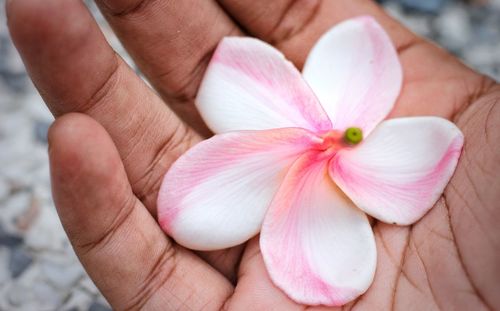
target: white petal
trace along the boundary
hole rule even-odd
[[[222,40],[214,54],[201,85],[196,100],[196,105],[207,125],[216,133],[222,133],[235,130],[258,130],[291,127],[298,127],[314,131],[330,130],[331,124],[326,114],[311,90],[302,77],[299,71],[277,50],[268,44],[254,38],[229,37]]]
[[[217,135],[195,146],[175,162],[166,175],[160,190],[158,200],[158,214],[160,226],[180,244],[193,249],[204,250],[220,249],[240,244],[259,232],[266,211],[288,168],[300,154],[310,147],[311,141],[317,139],[306,130],[289,128],[277,130],[236,132]]]
[[[364,142],[351,150],[341,150],[331,162],[330,173],[333,179],[346,194],[353,200],[356,205],[370,215],[384,222],[405,225],[413,223],[422,217],[435,203],[442,193],[454,171],[463,146],[463,136],[459,129],[452,123],[444,119],[436,117],[415,117],[409,118],[392,119],[381,123]]]
[[[371,17],[358,17],[346,21],[334,27],[321,37],[308,56],[303,71],[304,77],[314,91],[332,121],[334,129],[343,130],[349,127],[360,127],[366,135],[382,120],[389,114],[400,92],[402,81],[402,72],[397,53],[389,37],[378,23]]]
[[[328,175],[327,163],[319,161],[309,155],[304,155],[292,166],[270,207],[265,217],[260,240],[262,252],[266,266],[273,282],[291,298],[297,302],[309,305],[342,305],[354,299],[366,291],[373,279],[376,265],[376,249],[372,230],[365,214],[355,207],[351,201],[337,188]]]

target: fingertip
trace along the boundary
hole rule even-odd
[[[85,149],[83,147],[87,142],[87,138],[101,139],[102,134],[105,134],[105,131],[99,123],[87,115],[80,113],[68,113],[55,119],[55,120],[49,128],[47,135],[49,148],[49,152],[58,155],[72,153],[76,150]]]
[[[71,183],[75,183],[87,184],[87,181],[92,178],[100,182],[105,182],[116,177],[116,172],[123,169],[119,155],[111,139],[106,131],[98,122],[84,114],[78,113],[69,113],[56,119],[48,131],[49,155],[53,184],[57,186],[62,185],[68,186]],[[92,180],[88,184],[89,188],[92,188]]]
[[[116,67],[116,57],[86,6],[81,0],[14,0],[7,4],[8,26],[13,41],[23,60],[29,74],[53,113],[59,115],[65,112],[73,111],[88,100]]]
[[[68,113],[56,119],[48,131],[50,167],[53,199],[62,223],[73,242],[78,242],[81,237],[94,237],[87,231],[92,230],[102,231],[109,223],[121,206],[130,201],[133,196],[121,159],[115,146],[109,135],[99,123],[86,115],[78,113]]]
[[[22,48],[25,40],[31,40],[42,41],[50,38],[49,34],[54,31],[59,23],[59,17],[63,16],[62,14],[67,13],[71,6],[74,6],[74,1],[42,0],[10,0],[6,2],[6,14],[8,18],[8,25],[13,41]]]

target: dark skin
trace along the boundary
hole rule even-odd
[[[373,225],[378,251],[378,265],[374,282],[366,294],[342,308],[365,310],[426,310],[439,309],[462,310],[500,310],[500,203],[500,87],[495,82],[468,68],[444,51],[414,35],[384,13],[374,2],[367,0],[218,0],[101,0],[98,4],[115,31],[159,95],[148,88],[108,45],[95,22],[80,0],[12,0],[7,3],[9,26],[14,41],[34,82],[56,119],[49,133],[49,149],[54,198],[59,215],[70,240],[84,267],[114,309],[175,310],[179,309],[290,310],[310,308],[293,302],[272,284],[266,272],[256,237],[242,246],[216,252],[194,253],[177,245],[161,231],[155,220],[156,196],[163,175],[177,157],[209,134],[193,107],[193,99],[213,49],[222,37],[229,35],[251,35],[265,40],[282,50],[300,69],[311,46],[326,29],[347,18],[367,14],[375,16],[389,34],[398,50],[404,71],[404,88],[391,116],[437,115],[454,121],[465,135],[465,146],[455,174],[434,208],[414,226],[400,227],[377,222]],[[336,308],[309,307],[316,310]]]

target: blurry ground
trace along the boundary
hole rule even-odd
[[[5,25],[4,0],[0,0],[0,310],[89,310],[93,311],[110,310],[106,303],[79,264],[65,236],[52,203],[50,192],[46,137],[47,128],[53,119],[27,78],[24,68],[11,43]],[[466,63],[482,72],[500,80],[500,0],[479,0],[466,2],[435,0],[381,0],[390,13],[416,32],[430,38],[463,59]],[[119,52],[124,52],[101,18],[97,17],[111,43]]]

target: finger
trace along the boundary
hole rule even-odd
[[[34,82],[54,115],[58,116],[70,112],[84,112],[99,122],[111,136],[122,158],[133,191],[154,216],[156,213],[156,198],[163,176],[172,163],[192,145],[201,139],[191,129],[187,128],[114,52],[107,43],[94,20],[80,0],[17,0],[7,4],[10,31]],[[224,252],[215,254],[203,254],[203,257],[226,275],[231,276],[239,256],[239,252],[231,252],[228,258]],[[233,260],[220,260],[221,257]]]
[[[219,309],[232,291],[232,287],[226,279],[193,254],[174,245],[163,234],[152,217],[132,193],[126,174],[118,153],[111,139],[104,129],[94,120],[85,115],[71,113],[57,119],[49,132],[49,150],[53,191],[54,199],[63,225],[80,260],[95,283],[113,307],[118,310],[165,310],[189,309],[198,310],[202,308]]]
[[[476,90],[488,87],[492,82],[462,65],[459,61],[441,49],[423,40],[408,30],[385,13],[381,7],[371,0],[340,0],[336,1],[322,0],[305,1],[283,0],[272,1],[258,0],[253,1],[237,0],[217,0],[242,26],[246,31],[272,43],[283,51],[297,66],[301,68],[311,48],[321,35],[335,24],[352,17],[363,15],[373,15],[389,34],[398,51],[404,69],[405,85],[393,115],[436,115],[449,118],[461,110],[477,95]]]
[[[95,22],[82,2],[78,0],[17,0],[8,3],[7,9],[10,29],[13,39],[23,58],[31,77],[54,115],[58,116],[68,112],[84,112],[101,123],[111,136],[122,158],[134,192],[154,214],[158,186],[166,170],[174,160],[199,139],[194,132],[186,127],[110,48]]]
[[[238,274],[238,282],[233,295],[226,305],[228,310],[297,310],[304,310],[304,307],[297,304],[291,300],[277,287],[272,282],[266,270],[259,246],[259,237],[255,237],[247,242],[247,248],[246,248],[241,261],[241,267]]]
[[[214,0],[159,1],[137,0],[97,0],[101,10],[117,34],[136,62],[155,87],[177,113],[194,128],[208,132],[192,103],[203,74],[213,51],[220,40],[226,35],[241,35],[240,30]]]

